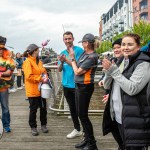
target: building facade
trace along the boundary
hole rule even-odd
[[[117,34],[119,34],[127,30],[130,30],[133,26],[134,24],[139,22],[139,20],[142,20],[150,22],[150,0],[117,0],[107,13],[103,14],[100,19],[100,24],[99,28],[100,40],[103,41],[109,40],[112,41],[112,37],[113,37]]]
[[[113,36],[117,35],[115,34],[120,34],[120,33],[129,29],[133,27],[133,21],[132,6],[132,0],[117,0],[116,2],[107,13],[102,15],[101,17],[100,24],[100,30],[99,28],[100,34],[100,39],[103,41],[107,40],[111,40]]]
[[[150,0],[133,0],[133,23],[138,23],[139,20],[142,20],[150,22]]]

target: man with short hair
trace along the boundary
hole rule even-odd
[[[6,38],[5,38],[1,36],[0,37],[0,101],[2,109],[2,119],[3,127],[5,132],[11,132],[10,123],[10,115],[8,103],[8,98],[9,94],[8,93],[8,88],[13,84],[11,83],[12,81],[11,79],[13,71],[15,67],[14,61],[10,58],[10,54],[9,49],[8,51],[5,47],[6,42]]]
[[[70,47],[72,47],[74,51],[75,55],[75,60],[79,60],[78,59],[83,52],[83,49],[77,46],[74,46],[73,43],[74,39],[73,34],[69,31],[68,31],[63,34],[63,40],[66,46],[66,49],[62,51],[60,55],[58,56],[59,64],[58,70],[61,72],[62,70],[62,83],[63,87],[64,95],[69,106],[71,117],[74,125],[74,129],[71,133],[67,135],[67,138],[72,139],[70,138],[74,138],[78,136],[81,136],[82,134],[80,127],[80,125],[77,112],[76,110],[75,97],[75,87],[74,76],[74,72],[72,68],[71,61],[72,61],[70,57],[69,56],[69,51]]]

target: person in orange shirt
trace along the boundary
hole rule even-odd
[[[4,131],[8,133],[9,132],[11,132],[10,123],[10,118],[9,105],[8,103],[9,99],[8,88],[12,85],[12,81],[11,79],[13,71],[15,67],[14,61],[10,58],[10,51],[5,48],[6,40],[6,38],[1,36],[0,37],[0,100],[2,111],[2,120]]]
[[[40,110],[40,113],[41,129],[43,133],[47,133],[48,131],[47,126],[46,128],[47,120],[47,112],[46,103],[46,99],[45,99],[41,97],[41,94],[38,88],[39,83],[42,82],[44,83],[47,82],[48,78],[46,70],[43,66],[42,62],[39,59],[39,48],[38,46],[34,44],[30,44],[27,48],[28,53],[28,57],[27,58],[24,62],[23,65],[23,69],[25,77],[25,85],[26,95],[28,98],[30,106],[29,123],[29,124],[31,128],[31,132],[33,136],[37,136],[38,134],[36,118],[36,113],[39,106]]]

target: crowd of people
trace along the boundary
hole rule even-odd
[[[111,132],[118,145],[118,150],[148,150],[148,146],[150,146],[150,106],[148,101],[150,82],[150,55],[145,49],[149,50],[149,45],[142,48],[140,46],[140,36],[136,34],[130,33],[125,35],[120,39],[115,40],[112,44],[112,48],[115,56],[112,58],[105,56],[102,61],[103,71],[103,75],[98,84],[106,90],[105,94],[102,101],[106,104],[103,116],[102,130],[104,136]],[[73,124],[73,131],[67,135],[66,138],[71,139],[76,137],[83,136],[83,140],[75,145],[75,148],[85,150],[98,150],[93,130],[93,126],[88,116],[88,111],[91,98],[94,91],[94,80],[95,74],[98,64],[98,55],[95,50],[96,43],[94,34],[89,33],[84,35],[81,41],[83,49],[78,46],[74,46],[74,37],[72,32],[68,31],[63,34],[63,41],[66,47],[58,56],[58,71],[62,72],[62,83],[64,95],[68,104]],[[26,49],[24,55],[17,53],[16,55],[5,48],[6,38],[0,36],[0,101],[2,108],[2,121],[5,132],[11,132],[10,123],[10,117],[8,101],[9,92],[14,89],[13,81],[15,80],[15,76],[17,76],[17,89],[19,90],[23,89],[22,85],[25,85],[26,96],[28,97],[30,110],[29,115],[29,125],[33,136],[37,136],[38,134],[36,119],[37,108],[40,108],[40,113],[41,129],[43,133],[48,133],[47,124],[47,114],[46,99],[41,97],[41,94],[39,90],[39,84],[48,83],[48,75],[46,70],[42,64],[52,62],[47,59],[43,62],[39,58],[39,47],[35,44],[30,44]],[[17,73],[12,74],[16,68]]]

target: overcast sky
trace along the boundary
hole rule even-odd
[[[17,52],[21,51],[22,53],[29,44],[34,43],[40,46],[43,41],[50,39],[50,41],[47,47],[53,48],[59,54],[65,47],[65,46],[62,40],[62,35],[64,31],[72,31],[75,38],[74,45],[82,45],[77,43],[82,39],[83,35],[87,33],[91,33],[97,36],[99,35],[99,26],[100,16],[108,11],[117,0],[57,0],[0,0],[0,35],[7,37],[7,45],[14,47],[14,51]]]

